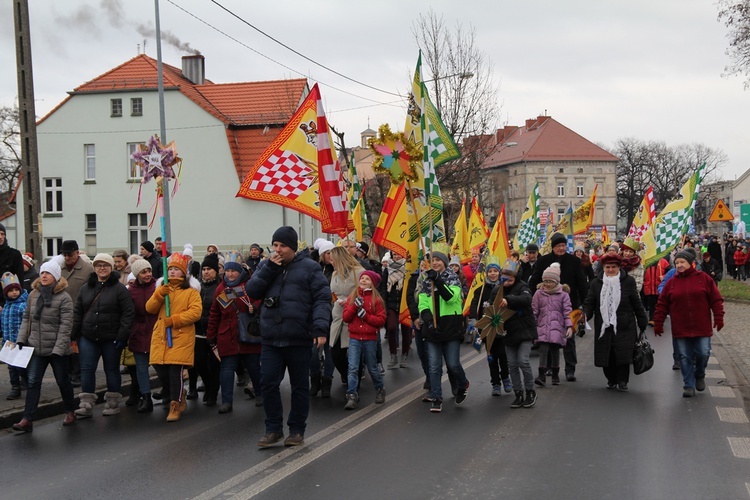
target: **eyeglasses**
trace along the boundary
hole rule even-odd
[[[110,267],[110,265],[106,263],[96,263],[94,266],[94,267],[99,268],[103,268]]]
[[[543,280],[542,284],[557,284],[557,282],[553,280]]]

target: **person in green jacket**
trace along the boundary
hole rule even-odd
[[[461,285],[458,276],[449,266],[448,256],[441,252],[432,252],[431,269],[426,272],[419,296],[419,310],[422,333],[427,346],[430,384],[432,402],[430,411],[438,413],[442,410],[442,392],[441,388],[442,362],[444,358],[446,367],[455,377],[457,390],[455,396],[455,405],[461,405],[467,397],[469,384],[460,361],[460,348],[463,338],[463,325]]]

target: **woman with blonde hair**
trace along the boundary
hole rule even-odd
[[[344,306],[348,297],[358,286],[360,276],[365,270],[353,256],[342,246],[338,246],[331,249],[331,262],[334,269],[330,284],[333,302],[332,317],[329,339],[331,347],[331,355],[335,366],[341,377],[342,383],[346,384],[348,377],[348,357],[349,335],[348,327],[343,320]],[[332,380],[323,380],[322,384],[330,384]]]

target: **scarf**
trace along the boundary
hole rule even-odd
[[[50,305],[52,300],[52,294],[55,287],[57,283],[52,284],[47,286],[42,286],[41,283],[38,289],[40,294],[40,298],[36,302],[36,306],[35,311],[33,317],[36,321],[40,319],[43,308]]]
[[[634,256],[626,258],[622,257],[622,268],[627,272],[629,272],[635,268],[640,264],[641,260],[638,255],[634,255]]]
[[[443,282],[446,286],[456,286],[460,288],[461,284],[459,279],[456,273],[448,266],[440,275]],[[421,293],[423,293],[431,295],[432,293],[432,280],[426,278],[422,281],[421,288]],[[423,272],[420,278],[424,276]]]
[[[605,274],[602,278],[603,284],[600,294],[600,303],[599,307],[603,323],[599,338],[603,335],[607,327],[612,326],[616,335],[617,323],[617,316],[616,314],[621,298],[620,274],[610,277]]]
[[[390,293],[395,285],[397,291],[402,290],[405,273],[405,258],[395,259],[388,265],[387,291]]]
[[[247,280],[247,271],[243,269],[242,273],[240,273],[240,274],[236,280],[232,281],[231,281],[227,278],[226,273],[223,279],[226,286],[230,288],[238,285],[244,280],[242,279]]]

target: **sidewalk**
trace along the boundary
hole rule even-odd
[[[20,399],[10,401],[5,399],[11,389],[10,380],[7,365],[0,363],[0,430],[9,429],[11,425],[21,420],[25,402],[25,390]],[[64,413],[62,399],[54,377],[52,367],[48,366],[42,384],[40,402],[34,420],[39,420]],[[105,377],[101,361],[96,376],[96,391],[99,396],[99,402],[103,402],[103,395],[106,390]],[[124,396],[121,406],[124,406],[124,401],[130,393],[131,380],[129,374],[123,374],[121,392]],[[152,383],[151,381],[152,392],[159,384],[154,369],[150,369]],[[78,395],[81,391],[80,386],[73,390],[78,404]]]

